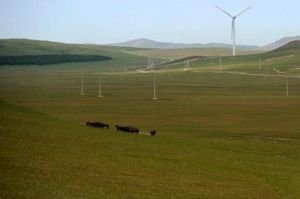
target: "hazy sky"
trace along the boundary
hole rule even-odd
[[[119,42],[139,38],[147,38],[160,41],[191,43],[197,42],[201,43],[216,42],[230,43],[230,18],[215,8],[214,4],[218,5],[231,13],[236,14],[247,7],[252,5],[252,9],[237,19],[237,43],[242,44],[264,45],[285,36],[293,36],[300,35],[300,0],[294,0],[0,0],[0,38],[25,38],[75,43],[108,43]]]

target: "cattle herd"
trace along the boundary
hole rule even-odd
[[[126,133],[139,134],[140,132],[141,131],[137,128],[132,126],[123,126],[117,125],[115,126],[117,131],[126,132]],[[90,121],[86,122],[86,125],[90,127],[99,128],[104,128],[108,129],[110,128],[109,124],[103,123],[104,122],[93,121]],[[151,137],[156,135],[156,131],[157,130],[153,129],[150,132]]]

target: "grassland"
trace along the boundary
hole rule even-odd
[[[166,59],[179,59],[184,57],[193,56],[227,56],[232,55],[232,50],[227,48],[192,48],[188,49],[141,49],[137,49],[133,51],[124,51],[130,54],[142,56],[146,56],[155,58]],[[257,53],[256,51],[238,50],[237,53],[239,55],[252,54]]]
[[[233,57],[227,56],[221,58],[222,67],[227,71],[234,71],[247,72],[257,74],[274,74],[272,75],[281,74],[278,72],[284,72],[280,75],[292,75],[299,74],[300,70],[299,71],[300,65],[299,66],[300,58],[300,49],[284,49],[282,50],[274,51],[266,53],[249,55],[242,55],[237,57]],[[190,63],[191,68],[193,68],[197,71],[216,71],[220,69],[220,60],[219,56],[214,58],[205,58],[191,62]],[[166,69],[174,70],[183,69],[185,63],[181,62],[183,63],[173,64],[164,68]],[[261,65],[260,62],[260,58],[261,60]]]
[[[105,98],[98,98],[98,70],[85,72],[85,96],[80,96],[80,74],[76,68],[67,72],[58,66],[50,66],[46,71],[29,66],[24,68],[21,76],[18,68],[0,67],[0,92],[3,99],[0,102],[0,126],[1,130],[0,143],[0,197],[5,198],[297,198],[300,194],[299,190],[300,182],[300,124],[299,120],[300,106],[300,79],[296,77],[299,60],[299,51],[290,49],[259,55],[250,55],[233,58],[224,56],[222,63],[222,73],[220,73],[218,60],[203,60],[191,63],[191,71],[184,72],[182,64],[173,65],[159,71],[141,73],[134,70],[125,72],[115,72],[108,70],[102,73],[102,93]],[[117,124],[128,124],[136,126],[146,132],[153,128],[158,129],[158,135],[154,137],[119,133],[113,127]],[[99,120],[109,123],[112,127],[108,130],[101,130],[85,127],[86,120]],[[157,80],[157,101],[151,100],[154,74]],[[290,96],[286,96],[286,74],[292,76],[289,82]],[[262,57],[262,69],[258,64],[258,57]],[[242,72],[249,75],[234,74],[233,72]]]

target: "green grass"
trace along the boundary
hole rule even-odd
[[[223,56],[227,56],[232,55],[232,49],[226,48],[190,48],[186,49],[141,49],[139,50],[137,49],[133,51],[132,50],[127,52],[129,54],[144,56],[154,57],[162,59],[178,59],[190,56],[218,56],[222,55]],[[237,50],[237,54],[239,55],[252,54],[257,53],[257,51]]]
[[[295,140],[283,141],[245,135],[242,132],[238,135],[213,128],[215,132],[205,133],[201,127],[204,120],[198,122],[200,129],[194,132],[192,125],[185,121],[173,119],[169,122],[161,116],[153,121],[158,125],[165,124],[159,128],[159,133],[158,137],[139,136],[120,134],[112,130],[96,130],[85,127],[79,123],[60,120],[1,101],[1,169],[1,197],[6,198],[51,198],[55,197],[64,198],[178,198],[186,197],[225,198],[239,198],[242,193],[244,198],[264,198],[268,197],[293,198],[298,195],[299,177],[299,141]],[[141,126],[141,122],[135,118],[131,119],[127,115],[127,120],[133,121]],[[119,110],[119,115],[126,115]],[[86,106],[82,109],[91,109]],[[90,115],[90,111],[84,111]]]
[[[228,56],[222,57],[222,68],[227,71],[244,72],[248,72],[258,74],[278,74],[278,72],[274,71],[274,68],[278,70],[292,75],[299,74],[300,70],[299,68],[300,58],[300,49],[285,49],[283,50],[275,51],[259,54],[247,55],[243,55],[235,57]],[[219,70],[220,62],[219,56],[215,58],[209,58],[203,59],[196,61],[190,62],[190,67],[196,70],[205,71],[215,71]],[[184,65],[183,63],[180,63],[176,65],[171,65],[164,68],[165,69],[174,70],[183,69]],[[260,56],[262,61],[261,70],[259,67],[259,62]]]
[[[65,67],[51,66],[44,70],[24,66],[21,80],[19,68],[0,67],[0,94],[5,99],[0,101],[0,198],[234,198],[297,198],[300,194],[299,190],[300,182],[300,125],[299,121],[300,105],[300,79],[290,78],[290,96],[285,96],[285,78],[278,76],[249,76],[221,73],[216,73],[219,64],[208,61],[192,63],[192,71],[183,72],[180,65],[170,67],[165,70],[156,71],[158,101],[152,101],[153,73],[112,73],[108,69],[102,76],[102,92],[105,98],[98,98],[98,75],[93,73],[85,73],[85,96],[80,96],[80,74],[76,73],[81,67],[68,66],[71,73],[65,73]],[[299,52],[290,50],[260,55],[264,59],[262,73],[277,74],[271,69],[275,67],[285,72],[291,72],[299,62]],[[223,60],[224,72],[236,71],[251,73],[259,73],[257,66],[257,54],[233,58],[227,57]],[[158,132],[156,137],[119,133],[114,129],[115,124],[133,125],[148,133],[154,127]],[[83,123],[88,120],[97,120],[109,123],[112,128],[105,130],[89,128]],[[277,59],[292,53],[295,57]]]

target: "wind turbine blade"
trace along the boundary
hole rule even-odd
[[[235,16],[235,18],[239,16],[248,10],[252,8],[250,7],[248,7],[248,8],[244,10]]]
[[[215,5],[215,7],[223,12],[230,17],[233,18],[233,16],[223,9]]]

